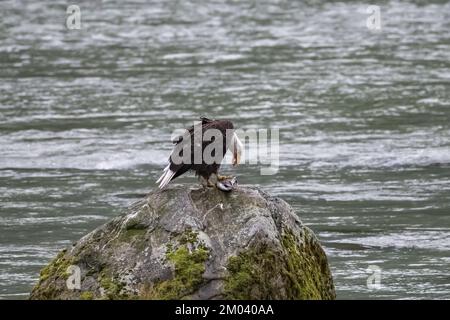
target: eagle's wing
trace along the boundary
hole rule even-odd
[[[183,174],[193,168],[193,155],[191,155],[191,164],[186,164],[182,163],[178,164],[173,163],[172,158],[173,157],[169,157],[169,164],[165,168],[162,175],[160,177],[155,183],[159,183],[159,188],[161,189],[165,187],[170,181]],[[182,143],[186,143],[186,140],[194,141],[194,126],[189,127],[186,133],[184,136],[179,136],[172,141],[176,146]],[[201,116],[202,124],[202,131],[206,130],[209,128],[214,126],[215,121]],[[205,146],[212,142],[206,141],[202,141],[202,150],[204,150]],[[194,149],[192,145],[191,150],[192,154]],[[182,156],[182,151],[180,155]]]
[[[208,127],[208,124],[213,123],[216,121],[202,116],[200,119],[202,122],[202,127],[204,128]],[[179,136],[172,140],[173,144],[177,145],[179,143],[183,140],[183,136]],[[194,131],[194,126],[192,126],[187,129],[187,131],[190,133],[191,137]]]
[[[202,120],[202,125],[205,125],[207,123],[214,122],[215,120],[210,119],[202,116],[202,117],[199,118]]]
[[[172,160],[172,155],[175,150],[174,148],[171,155],[168,160],[168,164],[165,168],[162,175],[160,177],[155,183],[159,183],[159,188],[161,189],[165,187],[171,180],[183,174],[188,171],[192,168],[192,164],[183,164],[185,163],[175,164]],[[180,144],[186,143],[184,138],[192,138],[194,131],[189,130],[188,132],[189,134],[184,136],[180,136],[173,140],[174,145],[175,143],[175,148]],[[182,149],[180,155],[182,157]]]

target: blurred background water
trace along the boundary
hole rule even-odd
[[[230,119],[240,128],[278,128],[280,132],[280,170],[275,176],[261,176],[258,165],[241,166],[235,171],[241,184],[253,184],[290,202],[305,224],[315,231],[328,253],[339,299],[421,298],[450,298],[450,4],[446,1],[380,1],[381,31],[367,29],[367,2],[351,1],[340,2],[271,0],[107,1],[72,1],[81,8],[81,30],[68,30],[65,26],[67,1],[0,1],[0,298],[26,298],[41,269],[58,251],[121,212],[134,201],[154,188],[172,146],[169,141],[172,130],[189,125],[200,115]],[[381,267],[381,289],[367,287],[369,265]],[[198,182],[191,176],[178,179],[188,185]]]

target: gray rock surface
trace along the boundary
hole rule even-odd
[[[215,189],[191,188],[174,184],[165,190],[152,192],[135,204],[122,216],[115,218],[82,238],[70,248],[63,251],[47,266],[42,270],[39,282],[31,292],[30,299],[335,299],[334,287],[326,256],[314,234],[309,228],[305,227],[287,203],[260,190],[241,186],[228,194]],[[73,280],[71,265],[79,266],[81,289],[68,289],[66,282]]]

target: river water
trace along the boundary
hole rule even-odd
[[[258,1],[79,1],[82,29],[66,29],[66,1],[42,1],[0,1],[0,299],[25,298],[38,277],[38,272],[57,252],[101,224],[122,213],[127,206],[155,188],[154,180],[159,176],[172,146],[169,141],[172,130],[190,125],[199,115],[231,119],[238,128],[278,128],[280,133],[279,172],[274,175],[260,175],[259,164],[224,170],[237,175],[241,184],[255,185],[290,202],[304,223],[316,232],[329,257],[339,299],[427,299],[450,298],[450,3],[443,1],[379,1],[381,29],[376,31],[366,25],[368,4],[356,1],[343,2],[270,0]],[[187,185],[198,183],[193,176],[178,179]],[[371,274],[380,275],[380,282],[367,286]]]

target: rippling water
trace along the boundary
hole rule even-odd
[[[373,32],[366,27],[367,3],[354,1],[343,2],[270,0],[260,1],[81,1],[81,30],[66,30],[66,1],[43,1],[0,1],[0,298],[24,298],[37,279],[39,270],[59,250],[123,211],[125,207],[152,189],[171,147],[169,140],[172,130],[189,125],[199,115],[230,119],[240,128],[280,128],[280,170],[276,176],[260,176],[258,166],[242,166],[237,171],[240,183],[257,185],[289,202],[296,210],[303,221],[317,233],[329,256],[339,298],[450,298],[450,3],[443,1],[380,1],[382,30]],[[366,269],[372,264],[381,268],[381,288],[368,289]],[[185,184],[197,183],[193,176],[179,179]]]

